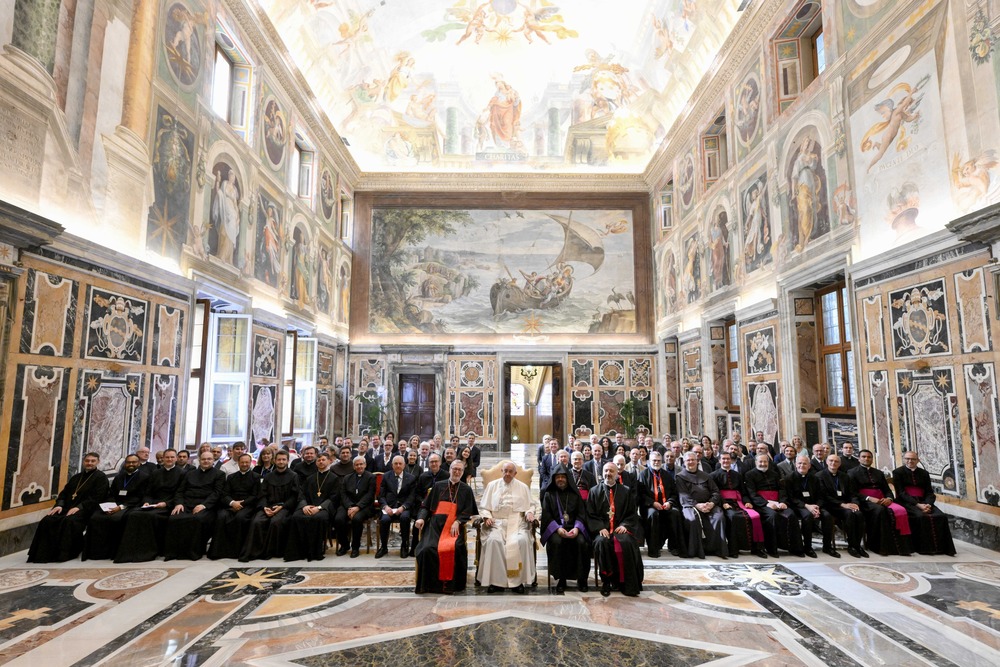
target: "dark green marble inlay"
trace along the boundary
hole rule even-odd
[[[419,635],[389,640],[300,659],[295,663],[307,667],[317,667],[371,665],[445,665],[452,667],[523,667],[561,665],[628,665],[636,667],[695,666],[723,658],[726,654],[585,630],[546,622],[507,617]]]

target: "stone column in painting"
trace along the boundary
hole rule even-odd
[[[142,247],[142,234],[146,227],[136,221],[144,221],[153,199],[150,163],[150,153],[147,142],[152,94],[152,80],[154,72],[157,4],[156,0],[135,0],[127,58],[121,122],[113,135],[104,135],[103,140],[108,166],[108,174],[105,200],[104,223],[117,241],[117,248],[124,250],[137,250]]]
[[[49,74],[52,74],[55,58],[56,40],[61,0],[16,0],[11,43],[15,47],[38,60]]]

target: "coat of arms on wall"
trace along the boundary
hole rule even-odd
[[[258,334],[254,334],[253,361],[253,375],[260,377],[277,377],[278,357],[278,339]]]
[[[950,347],[944,279],[926,283],[890,293],[890,311],[894,353],[896,358],[903,358],[950,353]]]
[[[776,362],[773,327],[768,327],[744,334],[748,375],[767,373],[772,373],[776,371]]]
[[[140,299],[120,295],[91,287],[88,302],[89,311],[87,341],[85,356],[91,359],[110,359],[136,363],[142,363],[144,334],[147,325],[148,303]]]

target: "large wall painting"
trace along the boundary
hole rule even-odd
[[[273,287],[278,287],[282,269],[282,245],[286,235],[283,224],[283,213],[281,205],[267,192],[260,190],[258,195],[257,216],[257,229],[254,268],[254,274],[255,278]]]
[[[369,334],[517,334],[531,336],[554,334],[615,334],[636,332],[636,301],[633,268],[633,215],[631,210],[519,210],[375,208],[372,213],[372,248],[370,276]]]
[[[146,245],[148,249],[163,256],[178,259],[188,228],[192,172],[195,149],[195,133],[190,130],[171,112],[162,107],[158,107],[155,135],[153,142],[152,169],[155,200],[148,213]]]
[[[956,215],[951,193],[935,45],[943,13],[936,11],[883,55],[873,59],[872,65],[848,86],[852,109],[850,122],[854,145],[852,152],[853,170],[859,186],[857,193],[862,255],[869,256],[914,239],[940,228]]]
[[[740,193],[740,202],[743,226],[743,259],[746,273],[748,274],[772,261],[772,249],[773,237],[770,216],[767,176],[766,171],[756,176],[743,187]]]
[[[789,237],[794,251],[799,252],[805,249],[808,243],[830,232],[830,224],[827,193],[827,175],[823,160],[823,150],[817,129],[810,126],[801,131],[793,142],[793,147],[790,151],[785,174],[787,187],[788,223]]]

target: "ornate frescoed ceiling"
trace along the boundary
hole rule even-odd
[[[616,3],[600,0],[258,0],[362,170],[371,172],[484,171],[543,171],[553,173],[642,173],[666,132],[709,67],[739,17],[739,0],[630,0]]]

